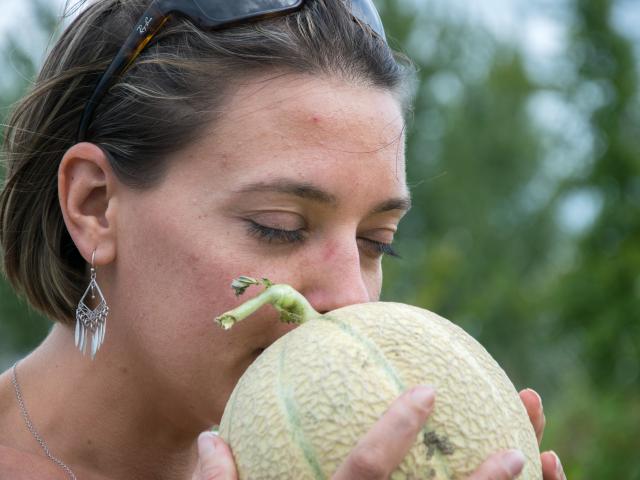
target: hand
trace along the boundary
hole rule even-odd
[[[539,445],[541,441],[545,425],[545,418],[543,410],[541,398],[533,389],[524,389],[519,394],[523,402],[533,426]],[[541,459],[543,475],[543,480],[567,480],[559,458],[553,451],[546,451],[541,454]]]
[[[433,409],[435,398],[433,388],[415,387],[396,399],[382,417],[359,442],[332,478],[332,480],[370,480],[387,479],[401,462],[414,443],[416,438]],[[522,471],[525,459],[520,451],[502,451],[492,455],[470,476],[468,480],[512,480]],[[418,398],[421,393],[424,395],[422,399]]]
[[[216,435],[210,432],[202,432],[198,438],[198,451],[199,457],[197,466],[191,480],[237,480],[238,476],[234,460],[230,449],[223,440]]]

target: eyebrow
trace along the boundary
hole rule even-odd
[[[337,207],[339,202],[336,196],[308,182],[299,182],[286,179],[279,179],[269,182],[258,182],[245,185],[233,193],[240,194],[265,193],[278,193],[296,196],[300,198],[335,207]],[[395,210],[408,211],[411,207],[411,200],[409,196],[388,199],[375,206],[370,212],[370,214],[377,214]]]
[[[388,211],[399,210],[406,212],[411,209],[411,200],[409,196],[403,197],[393,198],[385,201],[377,205],[369,214],[374,214],[383,213]]]
[[[240,194],[263,193],[279,193],[291,195],[301,198],[333,206],[337,206],[338,202],[337,197],[310,183],[293,181],[286,179],[279,179],[269,182],[258,182],[245,185],[235,192]]]

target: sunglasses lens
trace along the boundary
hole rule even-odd
[[[216,1],[208,0],[192,0],[192,2],[179,2],[180,10],[186,13],[202,27],[214,28],[238,21],[244,21],[251,18],[271,14],[293,11],[301,7],[304,0],[234,0],[228,1],[220,0]],[[352,14],[363,23],[370,26],[379,37],[386,41],[384,29],[380,17],[372,0],[347,0],[351,5]]]
[[[351,0],[351,6],[352,14],[362,22],[370,26],[378,36],[386,41],[386,37],[382,21],[376,8],[372,0]]]
[[[194,11],[188,13],[203,27],[214,27],[236,21],[248,19],[254,16],[261,16],[271,13],[275,14],[281,12],[285,12],[294,10],[301,6],[304,0],[242,0],[222,1],[200,0],[193,0],[193,2],[185,2],[185,7],[187,3],[194,3]]]

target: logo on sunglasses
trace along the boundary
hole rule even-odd
[[[141,35],[146,34],[147,31],[149,26],[152,21],[152,17],[145,17],[144,21],[144,25],[141,24],[136,27],[138,31]]]

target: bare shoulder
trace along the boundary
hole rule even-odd
[[[0,480],[68,480],[67,473],[40,452],[26,451],[25,445],[33,444],[35,450],[39,448],[35,441],[30,435],[25,426],[24,421],[20,414],[12,381],[12,374],[10,369],[0,374]],[[85,480],[113,480],[74,466],[73,469],[78,478]]]
[[[0,447],[5,448],[0,451],[2,454],[1,461],[7,454],[6,449],[8,445],[16,445],[15,439],[18,433],[18,421],[22,421],[19,410],[12,383],[10,369],[0,374]],[[5,479],[1,475],[0,480]]]
[[[15,445],[19,430],[18,427],[24,427],[20,423],[22,419],[19,414],[11,378],[11,370],[0,373],[0,480],[34,480],[38,479],[67,480],[66,474],[44,456],[39,456],[10,445]]]
[[[44,478],[54,480],[67,480],[67,477],[62,470],[45,458],[26,452],[2,445],[0,445],[0,479],[23,480],[35,480]]]

